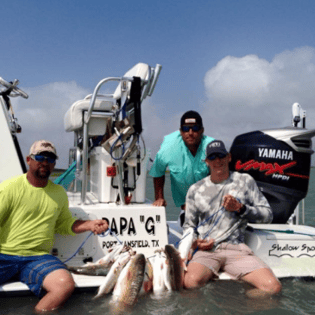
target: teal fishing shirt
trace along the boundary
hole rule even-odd
[[[172,195],[175,205],[178,207],[185,204],[185,200],[187,192],[190,186],[200,180],[209,175],[209,170],[205,162],[205,153],[207,144],[214,140],[214,138],[206,136],[202,137],[199,147],[195,156],[193,156],[185,144],[179,130],[164,137],[161,147],[156,156],[149,174],[153,177],[160,177],[164,175],[168,166],[170,173]]]

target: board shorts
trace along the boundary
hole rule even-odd
[[[20,281],[26,284],[34,294],[40,297],[43,296],[42,287],[43,282],[45,277],[50,273],[56,270],[61,269],[68,269],[57,257],[51,255],[29,256],[18,256],[12,255],[0,254],[0,285],[10,280]]]
[[[190,262],[196,262],[201,264],[208,268],[217,276],[219,276],[219,271],[227,272],[232,278],[238,280],[247,274],[259,269],[264,268],[270,269],[266,263],[265,263],[253,253],[253,251],[245,244],[235,244],[221,243],[215,250],[207,251],[202,251],[200,250],[196,252]]]

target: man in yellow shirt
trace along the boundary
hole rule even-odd
[[[73,235],[87,231],[93,231],[96,235],[108,230],[108,223],[103,220],[84,221],[73,218],[68,207],[68,198],[64,189],[50,181],[49,177],[55,166],[58,157],[55,146],[51,142],[41,139],[33,144],[26,159],[29,168],[26,174],[9,179],[0,184],[0,283],[4,283],[13,277],[18,276],[19,280],[27,284],[32,292],[42,298],[35,307],[36,311],[52,310],[57,308],[69,298],[75,287],[74,280],[64,264],[56,257],[49,254],[54,242],[55,233]]]

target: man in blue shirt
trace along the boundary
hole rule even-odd
[[[155,200],[153,206],[164,206],[168,205],[164,197],[165,172],[168,166],[170,173],[172,194],[174,202],[177,207],[181,207],[180,221],[182,226],[184,221],[185,202],[186,194],[190,186],[205,177],[209,175],[209,170],[204,162],[206,148],[207,144],[214,140],[213,138],[203,135],[204,130],[201,116],[196,111],[188,111],[181,117],[180,126],[180,130],[170,134],[165,137],[160,149],[156,155],[155,160],[149,173],[154,178]]]

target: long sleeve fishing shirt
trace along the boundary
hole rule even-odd
[[[270,223],[273,217],[269,203],[260,191],[253,178],[249,175],[236,172],[230,172],[229,178],[221,183],[216,184],[211,181],[211,176],[208,176],[190,187],[186,197],[186,219],[183,227],[184,231],[190,227],[194,228],[199,238],[208,239],[215,239],[215,246],[224,241],[233,244],[245,243],[245,230],[248,223]],[[233,196],[246,206],[246,211],[242,214],[235,212],[229,212],[222,207],[223,197],[228,194]]]
[[[25,173],[23,175],[6,180],[0,184],[0,253],[10,255],[28,256],[48,254],[54,243],[54,234],[57,233],[64,235],[76,235],[72,230],[72,226],[76,219],[72,215],[69,209],[67,195],[64,189],[60,186],[53,183],[49,180],[46,187],[34,187],[28,181]]]

